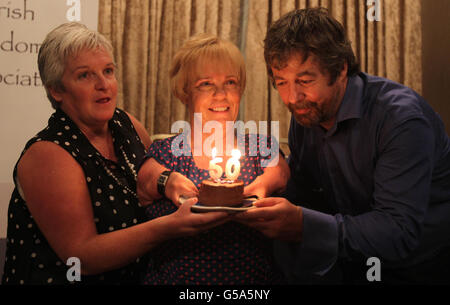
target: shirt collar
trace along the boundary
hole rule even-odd
[[[58,130],[60,134],[66,133],[65,137],[72,143],[76,150],[77,155],[78,155],[85,159],[88,158],[92,158],[103,157],[74,122],[64,111],[59,108],[57,108],[50,118],[48,125],[54,130]],[[123,128],[118,115],[119,111],[116,109],[112,119],[108,123],[110,128],[114,144],[119,143],[121,149],[127,139],[122,133]]]
[[[362,114],[362,102],[364,86],[364,83],[362,79],[359,75],[355,75],[348,78],[346,89],[343,99],[336,115],[336,120],[334,124],[331,129],[325,132],[325,136],[330,136],[334,134],[337,130],[339,123],[350,119],[357,119],[361,118]],[[319,125],[317,128],[320,129]]]
[[[361,118],[362,114],[362,102],[364,86],[364,83],[362,79],[358,74],[353,76],[349,77],[345,93],[341,104],[338,110],[336,117],[336,122],[339,123],[348,119]]]

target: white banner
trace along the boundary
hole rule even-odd
[[[12,175],[14,166],[26,142],[45,126],[49,116],[53,111],[45,93],[39,74],[37,64],[37,57],[40,45],[48,32],[60,24],[70,21],[77,21],[85,24],[92,29],[97,29],[98,19],[98,0],[0,0],[0,139],[1,143],[0,164],[0,238],[6,237],[7,209],[13,185]]]

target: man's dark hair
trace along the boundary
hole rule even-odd
[[[310,9],[295,10],[290,12],[283,16],[270,27],[264,41],[264,54],[268,73],[273,83],[273,76],[271,67],[278,69],[284,68],[291,55],[298,53],[302,55],[305,62],[311,54],[315,55],[319,61],[319,65],[322,71],[328,72],[330,76],[330,85],[335,82],[345,63],[348,65],[348,76],[354,75],[360,71],[359,65],[353,52],[350,41],[347,38],[343,26],[336,20],[328,14],[328,10],[324,8],[308,8]]]

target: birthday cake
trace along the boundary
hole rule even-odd
[[[232,182],[226,181],[219,181],[217,182],[210,179],[202,181],[199,191],[199,203],[208,206],[236,206],[242,204],[243,198],[244,183],[240,179]]]

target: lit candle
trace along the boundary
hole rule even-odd
[[[222,158],[216,157],[217,151],[215,147],[212,150],[212,159],[209,163],[209,173],[211,178],[215,181],[220,179],[222,175],[223,171],[222,167],[216,163],[222,162]]]
[[[239,159],[241,155],[240,151],[237,149],[233,149],[232,152],[232,158],[230,158],[227,162],[225,171],[226,173],[227,178],[232,181],[235,181],[238,177],[240,173],[240,164]]]

